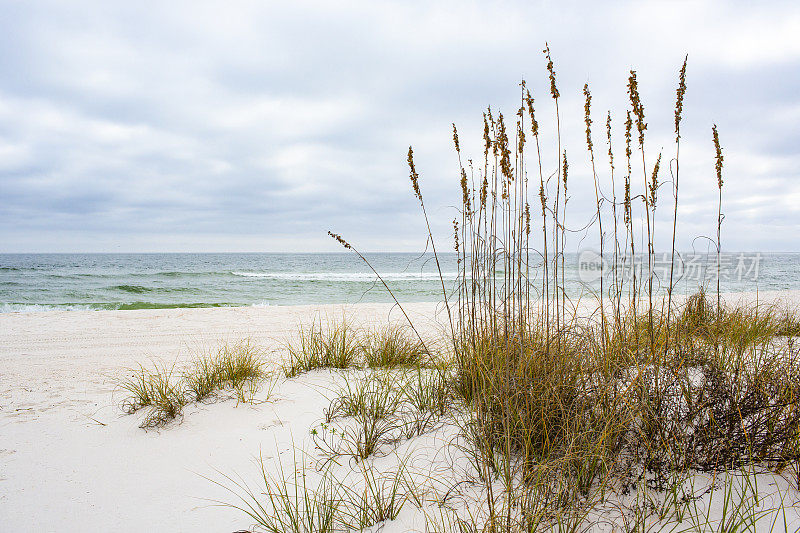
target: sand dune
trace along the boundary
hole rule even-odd
[[[0,314],[0,531],[233,531],[249,525],[239,512],[210,505],[204,498],[223,498],[226,493],[201,476],[213,476],[216,471],[254,473],[253,460],[260,449],[290,451],[292,439],[301,440],[324,406],[324,377],[301,378],[275,389],[280,401],[259,406],[236,406],[234,401],[189,406],[181,422],[161,431],[140,430],[138,415],[124,415],[118,407],[123,395],[113,385],[129,368],[152,359],[168,363],[183,360],[201,348],[248,337],[277,359],[282,345],[302,322],[309,322],[314,316],[347,317],[362,324],[380,324],[403,317],[389,304],[363,304],[348,306],[255,307],[126,311],[80,311]],[[434,304],[412,304],[406,310],[430,328],[438,306]]]

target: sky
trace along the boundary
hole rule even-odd
[[[583,124],[583,84],[592,88],[596,146],[602,147],[605,110],[613,112],[614,151],[622,159],[622,122],[627,105],[626,84],[630,69],[636,69],[648,125],[648,160],[663,151],[664,161],[674,158],[673,112],[678,69],[688,53],[687,86],[682,129],[678,248],[705,250],[716,229],[717,193],[711,126],[717,124],[725,155],[722,249],[745,251],[800,251],[800,2],[607,2],[531,1],[461,2],[299,1],[153,2],[0,0],[0,252],[222,252],[339,251],[325,233],[333,229],[365,251],[421,251],[427,232],[408,179],[407,150],[413,145],[423,193],[437,240],[449,247],[450,225],[460,199],[458,163],[452,144],[452,122],[458,126],[465,157],[481,158],[482,113],[488,107],[512,117],[519,105],[519,83],[524,77],[536,100],[546,172],[555,169],[555,114],[542,49],[549,43],[558,77],[563,143],[569,154],[571,190],[567,224],[578,229],[591,219],[595,198]],[[669,173],[664,169],[656,231],[656,248],[667,245],[671,217]],[[597,246],[595,231],[573,234],[569,249]],[[609,196],[608,167],[604,159],[597,168]]]

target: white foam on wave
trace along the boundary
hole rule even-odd
[[[232,275],[249,278],[268,279],[294,281],[348,281],[352,282],[365,281],[375,281],[378,277],[373,273],[367,272],[254,272],[232,271]],[[385,280],[439,281],[439,274],[435,272],[391,272],[389,273],[381,273],[381,277]],[[446,280],[456,280],[458,272],[443,272],[442,277]]]
[[[102,310],[95,307],[84,305],[56,305],[34,304],[16,304],[2,303],[0,306],[0,313],[33,313],[53,311],[74,311],[97,310]]]

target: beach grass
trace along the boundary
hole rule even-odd
[[[346,481],[336,478],[329,469],[318,471],[311,469],[294,469],[290,475],[281,463],[269,465],[261,455],[258,461],[260,468],[259,486],[253,488],[241,480],[222,473],[223,481],[209,480],[233,494],[237,503],[223,503],[243,512],[254,521],[253,530],[274,533],[339,533],[345,531],[363,531],[387,521],[395,519],[407,503],[414,501],[416,488],[402,464],[391,472],[378,472],[374,467],[360,463]],[[297,449],[294,462],[298,463]]]
[[[353,327],[345,320],[325,320],[316,318],[310,325],[299,327],[297,336],[285,346],[289,359],[283,363],[282,367],[285,377],[292,378],[317,369],[334,369],[341,370],[362,366],[373,368],[415,367],[424,364],[429,353],[427,347],[423,341],[415,336],[411,328],[395,324],[369,330],[360,330]]]
[[[297,338],[287,345],[288,361],[284,363],[283,368],[284,375],[288,378],[295,377],[303,373],[322,368],[346,369],[356,364],[360,348],[355,330],[345,321],[330,321],[323,325],[323,320],[315,321],[308,326],[299,326]]]
[[[366,366],[372,368],[413,367],[422,363],[427,354],[427,349],[419,340],[414,337],[407,327],[401,327],[397,325],[392,325],[367,333],[362,341],[362,348]]]
[[[440,277],[448,333],[436,344],[425,340],[383,278],[353,244],[337,233],[328,234],[367,263],[394,299],[408,323],[381,330],[359,331],[344,321],[312,322],[288,346],[289,362],[282,368],[287,379],[320,367],[345,370],[320,424],[310,432],[329,479],[342,490],[333,494],[324,483],[311,501],[305,483],[293,494],[285,481],[264,481],[269,505],[278,514],[286,502],[324,501],[321,512],[307,503],[286,512],[310,526],[335,522],[357,530],[393,518],[409,501],[427,516],[427,531],[491,532],[584,531],[599,525],[625,531],[760,531],[762,520],[772,518],[770,531],[776,530],[785,500],[765,509],[755,479],[762,472],[794,477],[792,484],[800,491],[800,358],[793,346],[800,329],[798,309],[761,304],[725,303],[717,280],[716,291],[700,282],[694,295],[682,300],[674,296],[674,270],[660,293],[654,280],[655,228],[664,205],[662,186],[670,185],[671,256],[675,259],[682,118],[687,59],[679,70],[674,117],[675,156],[668,162],[672,180],[663,181],[664,149],[656,155],[647,150],[647,124],[636,71],[628,76],[622,165],[614,155],[612,112],[605,114],[608,166],[601,168],[593,139],[592,97],[588,84],[583,87],[586,159],[590,164],[595,215],[589,222],[567,220],[571,166],[561,136],[560,92],[550,48],[544,50],[556,135],[544,145],[557,148],[548,157],[542,153],[538,118],[528,86],[522,81],[519,107],[510,118],[489,108],[483,113],[483,155],[467,159],[453,125],[462,199],[452,230],[459,271],[455,288],[449,291],[443,278],[412,147],[407,157],[413,194],[419,203]],[[426,510],[421,493],[396,479],[386,490],[365,476],[365,495],[356,504],[347,483],[354,471],[363,473],[408,441],[425,438],[436,427],[457,428],[457,435],[446,448],[462,455],[466,463],[448,486],[425,494],[439,509],[438,516]],[[595,306],[567,299],[565,252],[568,234],[597,227],[601,262],[613,266],[600,277],[600,291],[587,291]],[[723,151],[717,126],[712,127],[716,223],[715,251],[719,276],[723,214]],[[443,485],[430,469],[413,472],[413,481]],[[459,509],[446,503],[466,485],[472,492]],[[703,489],[693,486],[696,478],[708,475],[713,481]],[[263,501],[257,493],[247,490],[244,499]],[[256,521],[270,531],[265,518]]]
[[[118,386],[126,395],[122,402],[122,408],[130,414],[143,409],[149,410],[140,427],[147,428],[162,426],[181,415],[184,407],[191,402],[201,402],[216,398],[219,393],[230,392],[241,403],[252,403],[260,386],[271,377],[266,370],[260,349],[249,339],[230,344],[224,343],[214,350],[200,354],[182,368],[155,363],[149,368],[140,365],[138,369],[126,371],[128,375],[119,382]]]
[[[260,487],[252,488],[244,481],[222,473],[224,481],[210,480],[231,493],[236,499],[236,503],[219,502],[244,512],[261,530],[271,533],[335,533],[339,532],[342,497],[340,485],[328,475],[323,475],[314,483],[309,478],[309,472],[304,469],[293,468],[291,476],[287,476],[282,464],[278,461],[277,474],[266,465],[264,457],[259,455],[260,475]],[[294,463],[298,463],[297,451],[295,450]]]
[[[555,121],[554,155],[543,157],[533,96],[522,81],[520,105],[510,120],[489,108],[483,114],[483,156],[464,160],[455,124],[452,135],[459,163],[462,203],[452,228],[460,273],[455,290],[449,292],[442,277],[442,298],[449,318],[449,348],[438,360],[451,362],[447,388],[459,398],[439,405],[466,406],[464,429],[484,491],[486,512],[475,531],[531,531],[543,528],[580,529],[609,493],[634,490],[644,485],[672,491],[692,472],[724,473],[757,466],[779,472],[798,468],[800,453],[800,362],[792,347],[798,324],[797,310],[754,304],[725,305],[720,289],[719,274],[723,212],[723,151],[717,126],[712,127],[715,185],[717,284],[714,294],[700,282],[696,294],[680,303],[673,297],[674,281],[671,269],[664,298],[654,285],[655,231],[659,210],[663,149],[657,155],[647,152],[647,124],[636,72],[631,70],[627,86],[630,105],[624,123],[625,152],[622,179],[615,172],[612,113],[606,113],[608,181],[602,179],[592,135],[592,98],[588,84],[584,85],[586,152],[590,164],[596,213],[589,223],[567,221],[570,164],[561,139],[560,94],[549,46],[544,49]],[[601,274],[595,312],[586,313],[566,297],[564,251],[569,233],[594,226],[598,230],[601,262],[614,267]],[[677,226],[681,126],[687,62],[680,67],[675,110],[675,158],[670,162],[672,253],[674,264]],[[413,194],[419,202],[438,267],[438,259],[412,148],[408,150],[408,165]],[[528,187],[533,184],[541,230],[537,236]],[[362,254],[340,234],[328,234],[368,263]],[[642,269],[624,271],[641,259]],[[545,161],[557,161],[555,168],[544,170]],[[670,512],[663,510],[658,520],[666,520]]]
[[[179,382],[175,379],[176,373],[174,366],[168,367],[163,364],[154,363],[152,369],[148,369],[141,365],[138,370],[131,370],[131,375],[121,382],[120,386],[128,395],[123,401],[123,409],[130,414],[144,408],[149,408],[148,413],[142,423],[142,427],[154,427],[165,424],[179,416],[185,404],[187,403]]]

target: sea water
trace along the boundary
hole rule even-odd
[[[392,302],[393,297],[383,284],[381,278],[400,302],[441,301],[445,292],[453,299],[460,276],[456,254],[439,254],[438,263],[432,254],[392,253],[366,253],[369,266],[352,253],[237,253],[215,254],[167,253],[163,254],[0,254],[0,312],[93,309],[128,310],[132,309],[377,302]],[[720,279],[722,292],[761,291],[800,289],[800,254],[754,254],[723,254]],[[601,276],[607,290],[614,281],[612,263],[606,253],[602,261],[596,253],[565,254],[563,261],[565,283],[569,297],[597,294]],[[691,293],[702,284],[716,291],[716,255],[684,255],[673,273],[678,293]],[[669,270],[663,256],[653,256],[649,266],[646,257],[639,257],[638,285],[651,267],[656,291],[663,291],[668,283]],[[529,260],[532,295],[541,287],[541,270],[535,258]],[[498,284],[503,282],[502,260],[494,266]],[[633,269],[628,270],[624,290],[631,287]],[[626,268],[618,268],[617,282],[626,277]]]

